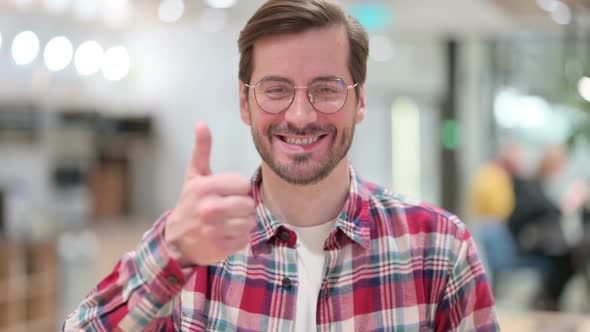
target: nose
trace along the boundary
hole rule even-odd
[[[285,121],[293,125],[298,128],[303,128],[310,123],[317,121],[318,116],[318,112],[314,109],[309,100],[307,93],[307,89],[303,88],[304,89],[295,89],[294,99],[291,105],[285,112]]]

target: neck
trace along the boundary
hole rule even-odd
[[[341,212],[348,196],[350,185],[350,172],[348,166],[347,157],[343,159],[326,178],[317,183],[309,185],[296,185],[285,182],[264,163],[261,167],[262,175],[262,182],[260,186],[262,201],[272,214],[284,223],[299,227],[306,227],[318,225],[336,219]]]

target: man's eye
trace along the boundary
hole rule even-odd
[[[327,87],[324,87],[320,89],[320,92],[323,93],[336,93],[339,92],[335,90],[335,89]]]
[[[314,88],[312,92],[318,94],[325,94],[323,95],[330,94],[336,94],[339,92],[337,88],[330,86],[325,85],[321,86],[318,86]]]
[[[269,88],[265,90],[265,93],[273,94],[277,94],[284,93],[287,91],[285,88],[281,87],[276,87],[272,88]]]

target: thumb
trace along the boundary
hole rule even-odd
[[[189,175],[200,175],[205,176],[211,174],[210,165],[210,159],[212,140],[210,130],[206,124],[202,122],[195,124],[195,137],[196,141],[192,153],[189,169]]]

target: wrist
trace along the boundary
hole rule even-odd
[[[188,260],[184,255],[180,247],[179,241],[178,237],[172,236],[172,232],[168,232],[168,225],[169,219],[168,219],[164,228],[163,229],[163,234],[164,244],[166,249],[167,255],[169,258],[175,261],[179,264],[181,268],[192,267],[196,265]]]

